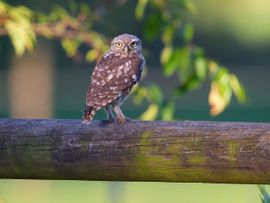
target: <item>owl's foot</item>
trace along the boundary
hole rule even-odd
[[[127,122],[128,121],[124,118],[116,118],[115,121],[120,124],[123,124]]]
[[[115,117],[116,122],[122,124],[132,120],[132,119],[125,117],[125,116],[122,112],[120,108],[119,104],[114,104],[114,110],[116,115],[116,119]]]
[[[91,122],[91,120],[83,118],[82,121],[83,124],[90,124]]]
[[[125,117],[126,121],[129,122],[134,120],[128,117]]]
[[[104,124],[108,124],[116,122],[115,121],[115,119],[108,119],[104,120],[102,120],[100,121]]]
[[[123,117],[119,117],[115,119],[116,122],[122,124],[123,124],[127,122],[132,121],[132,119],[131,118]]]
[[[101,122],[100,126],[104,126],[103,127],[110,124],[114,123],[123,124],[127,122],[132,121],[132,119],[130,118],[125,117],[123,118],[114,118],[113,120],[111,119],[101,120]]]
[[[109,119],[105,119],[107,120],[101,120],[99,126],[100,127],[106,127],[106,126],[111,124],[115,122]]]

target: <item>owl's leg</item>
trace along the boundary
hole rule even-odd
[[[116,116],[116,121],[120,123],[124,123],[128,120],[123,113],[120,108],[120,105],[119,104],[115,104],[113,105]]]
[[[104,108],[108,118],[109,123],[110,122],[114,122],[114,116],[110,105],[106,106]]]
[[[116,115],[116,121],[120,123],[125,123],[127,121],[131,121],[132,119],[125,117],[125,116],[122,111],[121,112],[120,106],[124,100],[125,100],[131,88],[129,89],[128,90],[123,92],[122,96],[117,99],[117,100],[112,103],[114,110],[114,111]]]

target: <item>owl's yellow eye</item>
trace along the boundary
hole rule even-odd
[[[116,42],[115,45],[118,49],[119,48],[123,45],[119,42]]]
[[[130,45],[133,49],[134,48],[137,46],[137,42],[131,42]]]

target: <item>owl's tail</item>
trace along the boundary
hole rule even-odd
[[[96,112],[96,109],[90,106],[86,105],[85,104],[84,111],[82,119],[82,122],[86,124],[90,124],[93,119],[94,116]]]

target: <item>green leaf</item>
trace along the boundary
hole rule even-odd
[[[193,38],[193,25],[190,23],[186,24],[185,24],[183,28],[183,38],[185,42],[190,42]]]
[[[104,37],[99,33],[92,31],[88,33],[89,37],[90,37],[95,40],[93,41],[94,47],[98,47],[99,48],[99,52],[100,51],[106,52],[104,51],[108,50],[108,46]]]
[[[64,17],[69,16],[69,14],[67,10],[63,7],[58,5],[55,5],[52,12],[55,16],[62,18],[66,18]]]
[[[184,48],[180,48],[174,49],[173,54],[172,52],[171,56],[166,64],[164,64],[163,68],[163,72],[165,76],[171,76],[177,69],[179,72],[179,74],[183,83],[185,83],[191,75],[192,69],[190,69],[190,49],[187,47],[182,47]]]
[[[149,105],[147,109],[140,117],[141,120],[155,120],[157,118],[159,109],[157,104],[152,103],[152,104]]]
[[[98,57],[98,53],[96,49],[92,49],[87,52],[86,57],[85,57],[88,62],[94,62],[92,61],[97,60]]]
[[[223,98],[226,104],[228,104],[230,101],[232,93],[232,91],[230,83],[230,76],[226,68],[220,68],[218,72],[218,78],[214,81],[218,83],[217,84],[219,88],[221,95]]]
[[[214,78],[214,80],[219,81],[221,83],[228,83],[229,79],[229,72],[226,68],[218,66],[218,68],[216,74]]]
[[[221,91],[220,86],[216,81],[212,81],[211,85],[211,89],[209,94],[208,99],[210,107],[210,114],[213,116],[215,116],[219,114],[224,111],[228,104],[228,102],[224,96]]]
[[[12,21],[8,21],[5,25],[5,27],[7,30],[9,34],[9,36],[14,47],[15,51],[18,56],[20,56],[24,53],[26,46],[25,48],[24,38],[26,37],[26,33],[21,31],[22,30],[18,29],[17,23],[16,23]],[[21,36],[17,36],[17,33],[21,34],[19,35]]]
[[[170,25],[168,26],[164,29],[164,30],[162,34],[162,40],[164,44],[170,44],[172,43],[175,31],[175,30],[174,26]]]
[[[141,104],[143,100],[147,97],[147,88],[142,86],[138,86],[135,90],[134,92],[133,101],[134,103],[138,105],[139,104]]]
[[[6,5],[6,12],[8,13],[9,17],[7,21],[5,22],[4,26],[7,31],[15,50],[16,54],[20,56],[27,50],[32,51],[34,47],[36,40],[35,32],[34,31],[31,24],[32,12],[31,10],[23,6],[13,7]]]
[[[220,113],[227,107],[231,100],[232,92],[236,97],[238,102],[243,103],[246,101],[246,93],[244,88],[235,75],[230,73],[227,68],[219,66],[216,62],[210,60],[208,64],[209,72],[211,76],[212,83],[211,87],[211,91],[209,95],[209,100],[210,106],[214,106],[215,107],[211,109],[215,109],[217,110],[212,110],[212,115],[216,115]]]
[[[73,57],[76,53],[79,46],[80,46],[81,42],[77,40],[63,39],[61,42],[62,46],[66,52],[69,57]]]
[[[215,75],[213,75],[211,83],[211,90],[209,94],[209,103],[211,107],[211,115],[215,116],[221,113],[227,107],[230,102],[232,94],[232,90],[230,82],[230,76],[229,72],[226,68],[222,67],[219,67],[216,63],[216,68]]]
[[[179,6],[184,9],[192,13],[193,15],[196,11],[196,9],[193,3],[189,0],[173,0],[173,2],[175,2]]]
[[[5,3],[2,1],[0,1],[0,13],[3,14],[1,13],[6,13],[9,8],[9,6]]]
[[[196,76],[201,80],[205,80],[207,75],[207,67],[206,60],[204,58],[200,57],[198,58],[196,58],[195,61],[195,68]]]
[[[91,10],[88,4],[86,3],[80,3],[79,8],[80,6],[80,12],[86,15],[89,15],[91,11]]]
[[[191,67],[190,68],[191,62],[191,56],[190,47],[186,46],[178,50],[177,55],[178,60],[179,64],[179,68],[178,68],[181,80],[184,83],[186,83],[187,79],[188,81],[190,77],[191,76],[193,71]]]
[[[157,13],[153,14],[148,17],[144,26],[144,30],[143,30],[145,38],[148,41],[152,41],[157,38],[158,35],[160,34],[162,25],[162,18],[160,14],[161,13]]]
[[[216,62],[212,60],[208,60],[207,66],[208,64],[209,75],[212,79],[216,77],[217,72],[219,68],[219,66]]]
[[[147,88],[148,96],[151,102],[153,102],[159,104],[162,102],[163,97],[162,93],[160,89],[156,84],[152,84],[151,86]]]
[[[178,50],[174,50],[170,55],[169,59],[166,60],[168,60],[167,63],[164,64],[163,68],[163,72],[166,77],[167,75],[167,77],[172,75],[177,69],[179,65]]]
[[[72,14],[74,15],[75,14],[78,12],[78,4],[75,0],[71,0],[68,2],[68,6],[71,13]]]
[[[173,102],[168,102],[168,101],[164,103],[161,110],[161,119],[166,121],[170,121],[173,120],[174,116],[175,108],[175,106]]]
[[[164,64],[168,63],[169,60],[173,52],[173,50],[172,46],[165,46],[162,51],[161,54],[160,58],[161,62],[160,60],[161,64],[165,65]]]
[[[238,79],[234,74],[230,74],[230,84],[234,94],[236,97],[238,101],[238,102],[243,103],[245,103],[247,99],[246,96],[246,92],[244,86],[240,83]]]
[[[146,6],[149,1],[150,0],[139,0],[137,5],[135,9],[135,16],[137,20],[139,20],[143,19],[144,13]]]
[[[22,6],[19,6],[17,7],[9,9],[11,10],[9,11],[13,13],[10,13],[10,15],[14,18],[16,18],[16,20],[20,20],[21,16],[22,17],[26,19],[30,20],[31,16],[32,18],[33,12],[31,10],[26,7]]]
[[[195,74],[191,75],[190,75],[188,79],[174,90],[173,93],[174,96],[181,96],[189,91],[197,88],[201,85],[202,81],[197,78]]]

